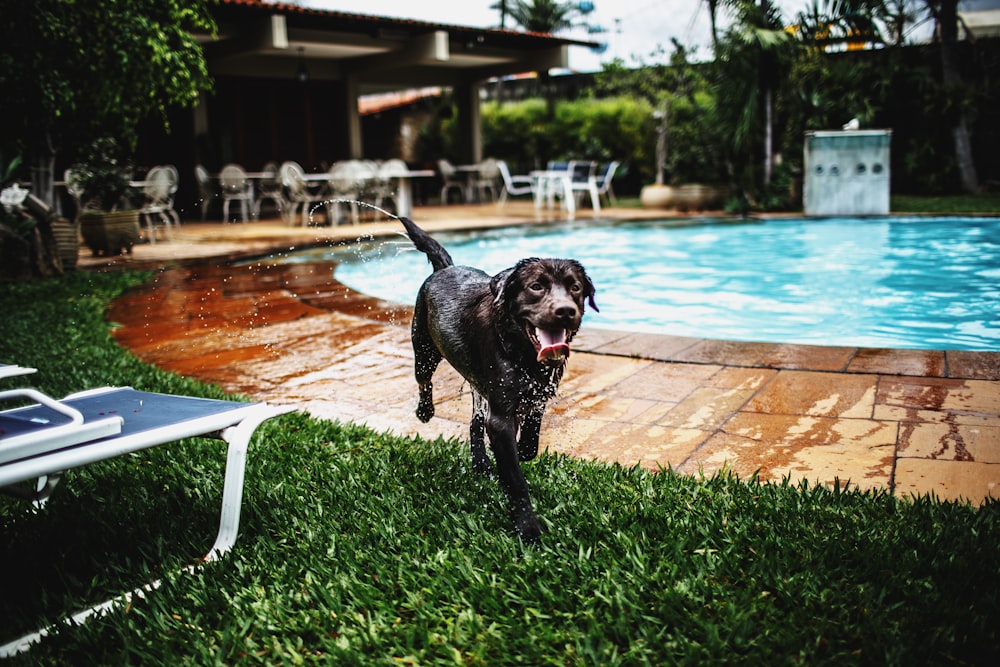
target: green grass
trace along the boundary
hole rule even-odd
[[[978,214],[988,214],[995,215],[1000,214],[1000,193],[985,193],[976,195],[936,196],[894,195],[890,199],[890,210],[894,213],[923,213],[945,215]]]
[[[863,493],[802,485],[741,482],[726,474],[702,479],[543,455],[525,468],[538,512],[549,529],[539,547],[526,547],[513,535],[499,486],[472,473],[464,444],[395,437],[295,414],[265,423],[251,448],[239,541],[230,555],[191,574],[176,574],[210,546],[216,527],[224,447],[217,441],[194,439],[70,472],[44,510],[0,496],[0,644],[113,594],[162,576],[163,587],[132,605],[80,627],[64,628],[9,664],[342,664],[346,665],[997,664],[1000,652],[1000,502],[977,508],[925,498],[906,502],[880,492]],[[143,389],[219,397],[219,390],[145,366],[113,343],[103,318],[105,303],[142,275],[81,273],[54,281],[2,287],[0,359],[39,367],[33,383],[55,395],[99,385],[129,384]]]

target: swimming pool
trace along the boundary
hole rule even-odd
[[[1000,217],[892,217],[882,218],[777,219],[738,223],[707,220],[680,226],[674,221],[615,223],[582,222],[468,233],[436,234],[457,262],[495,273],[528,256],[574,257],[582,262],[595,282],[600,313],[588,312],[583,322],[589,327],[719,339],[829,345],[932,349],[1000,350]],[[403,239],[297,253],[297,260],[324,258],[340,261],[335,277],[361,292],[400,303],[412,304],[421,281],[431,272],[424,256]]]

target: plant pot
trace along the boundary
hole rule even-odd
[[[643,207],[648,208],[659,208],[683,211],[713,210],[722,208],[729,194],[729,187],[699,184],[676,185],[653,185],[643,186],[640,197]]]
[[[140,234],[139,215],[139,210],[125,210],[106,212],[84,212],[79,215],[80,229],[84,241],[91,250],[95,256],[103,256],[120,255],[123,251],[130,253]]]
[[[55,240],[58,253],[64,271],[76,270],[80,243],[80,236],[78,226],[66,218],[58,218],[51,223],[52,233]]]

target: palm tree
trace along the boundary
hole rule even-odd
[[[573,16],[580,12],[572,2],[559,2],[555,0],[517,0],[511,1],[507,0],[506,4],[507,10],[514,21],[527,31],[550,34],[571,27]]]
[[[951,131],[955,148],[955,154],[963,189],[969,193],[977,193],[979,189],[978,176],[973,159],[971,140],[968,128],[966,107],[967,99],[955,53],[955,45],[958,40],[958,21],[957,10],[958,0],[924,0],[927,8],[936,21],[940,48],[942,71],[942,83],[954,110]]]
[[[770,184],[773,165],[773,151],[774,95],[784,75],[790,55],[796,46],[790,34],[785,31],[780,12],[766,0],[760,0],[760,5],[751,0],[726,0],[735,20],[718,44],[716,52],[716,63],[719,73],[719,105],[728,112],[733,129],[734,147],[739,154],[750,152],[757,136],[761,131],[763,178],[764,185]]]

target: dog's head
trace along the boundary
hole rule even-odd
[[[538,362],[551,367],[562,366],[569,354],[569,344],[579,329],[586,302],[597,312],[594,285],[581,264],[575,260],[530,258],[522,260],[516,265],[494,277],[491,286],[494,297],[494,305],[500,312],[505,327],[522,338],[534,348]]]

